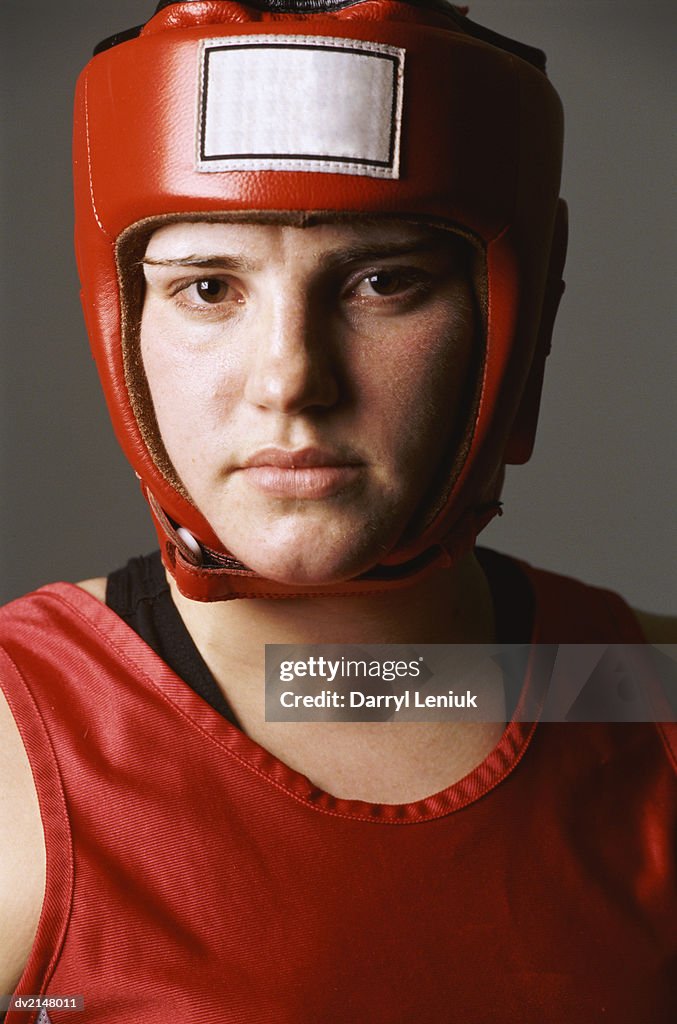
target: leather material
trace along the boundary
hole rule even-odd
[[[145,493],[159,540],[163,564],[173,577],[180,592],[191,599],[202,602],[251,598],[281,598],[290,596],[290,587],[286,584],[262,578],[236,561],[208,548],[202,548],[210,563],[207,571],[189,548],[150,492]],[[328,595],[365,595],[403,588],[409,585],[412,578],[423,579],[437,569],[450,567],[461,557],[473,549],[477,535],[494,516],[500,513],[500,506],[495,502],[468,514],[458,521],[452,535],[445,542],[432,545],[405,565],[388,565],[384,562],[369,573],[355,579],[333,584],[330,588],[304,589],[302,597],[323,597]]]
[[[84,993],[87,1024],[184,1022],[188,1024],[345,1024],[346,1020],[390,1024],[437,1024],[455,1019],[481,1024],[567,1024],[608,1019],[616,1024],[672,1024],[675,1018],[674,967],[677,943],[674,925],[677,812],[674,726],[511,723],[489,757],[460,782],[422,801],[397,806],[334,799],[247,738],[193,693],[112,611],[74,586],[57,583],[0,611],[0,680],[21,730],[38,788],[48,850],[46,900],[33,952],[17,991],[24,994]],[[535,642],[640,643],[638,623],[619,597],[527,568],[536,596]],[[32,1024],[35,1015],[11,1011],[6,1024]],[[54,1024],[65,1024],[70,1015],[53,1011]]]
[[[130,401],[122,354],[123,317],[116,262],[116,243],[124,229],[148,218],[274,211],[288,213],[311,211],[412,217],[462,231],[483,251],[487,277],[486,348],[481,393],[467,456],[441,511],[414,541],[394,546],[383,563],[405,565],[432,547],[456,552],[477,518],[477,508],[493,504],[506,454],[521,462],[531,450],[536,415],[520,415],[520,403],[537,347],[539,367],[550,345],[551,311],[561,291],[560,274],[549,272],[553,230],[557,219],[562,136],[561,105],[544,74],[522,59],[467,35],[441,14],[387,0],[372,0],[325,15],[277,15],[215,0],[166,7],[134,38],[97,55],[82,73],[77,89],[74,140],[76,244],[85,318],[115,430],[127,458],[168,517],[214,551],[228,555],[200,512],[159,469],[148,448]],[[206,38],[277,33],[390,43],[406,50],[401,171],[396,181],[348,174],[274,171],[204,173],[196,170],[196,117],[201,43]],[[528,409],[537,408],[539,387],[528,389]],[[557,268],[563,262],[560,248],[552,257]]]

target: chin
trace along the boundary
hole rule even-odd
[[[347,581],[367,570],[371,564],[355,564],[351,561],[347,566],[344,562],[330,564],[323,559],[319,564],[307,559],[294,560],[284,557],[272,561],[254,558],[243,562],[259,575],[269,580],[295,587],[315,589]]]
[[[276,582],[292,586],[313,589],[347,581],[367,571],[382,557],[384,551],[356,551],[353,544],[346,550],[337,549],[326,538],[314,545],[310,537],[306,537],[295,543],[288,542],[253,546],[245,545],[228,545],[228,549],[241,562],[262,577]]]
[[[335,515],[329,516],[279,516],[272,520],[249,521],[248,528],[240,533],[232,529],[232,522],[215,531],[228,551],[244,565],[262,577],[276,582],[309,589],[346,582],[364,573],[381,561],[400,532],[400,521],[380,522],[375,518]]]

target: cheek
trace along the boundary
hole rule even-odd
[[[204,499],[203,488],[211,470],[220,464],[228,448],[228,424],[232,414],[232,399],[236,386],[236,370],[229,360],[229,354],[215,345],[187,343],[185,328],[163,317],[155,317],[144,311],[141,332],[141,357],[154,411],[155,428],[163,449],[177,479],[198,504]]]
[[[143,366],[162,439],[169,450],[173,440],[184,440],[207,433],[227,411],[229,399],[237,390],[238,372],[232,353],[205,332],[203,336],[197,336],[174,318],[155,314],[152,306],[144,311],[141,329],[141,351]]]
[[[464,407],[463,400],[467,392],[473,348],[474,330],[470,307],[455,302],[452,310],[445,309],[432,313],[408,326],[404,325],[376,340],[372,350],[379,354],[375,366],[364,367],[362,375],[361,402],[370,423],[369,432],[374,440],[378,439],[392,454],[410,478],[418,484],[422,478],[428,476],[448,449],[459,426]]]

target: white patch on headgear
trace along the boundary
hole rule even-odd
[[[199,171],[261,170],[331,172],[394,179],[398,177],[402,108],[404,49],[383,44],[339,38],[283,35],[248,35],[205,40],[202,47],[197,166]]]

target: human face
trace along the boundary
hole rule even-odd
[[[180,480],[225,547],[236,558],[266,578],[301,586],[316,586],[348,579],[374,566],[399,539],[429,491],[454,439],[468,378],[474,332],[472,291],[458,238],[401,221],[327,223],[307,228],[234,222],[178,222],[160,227],[151,237],[144,259],[146,291],[141,324],[142,357],[163,444]]]

